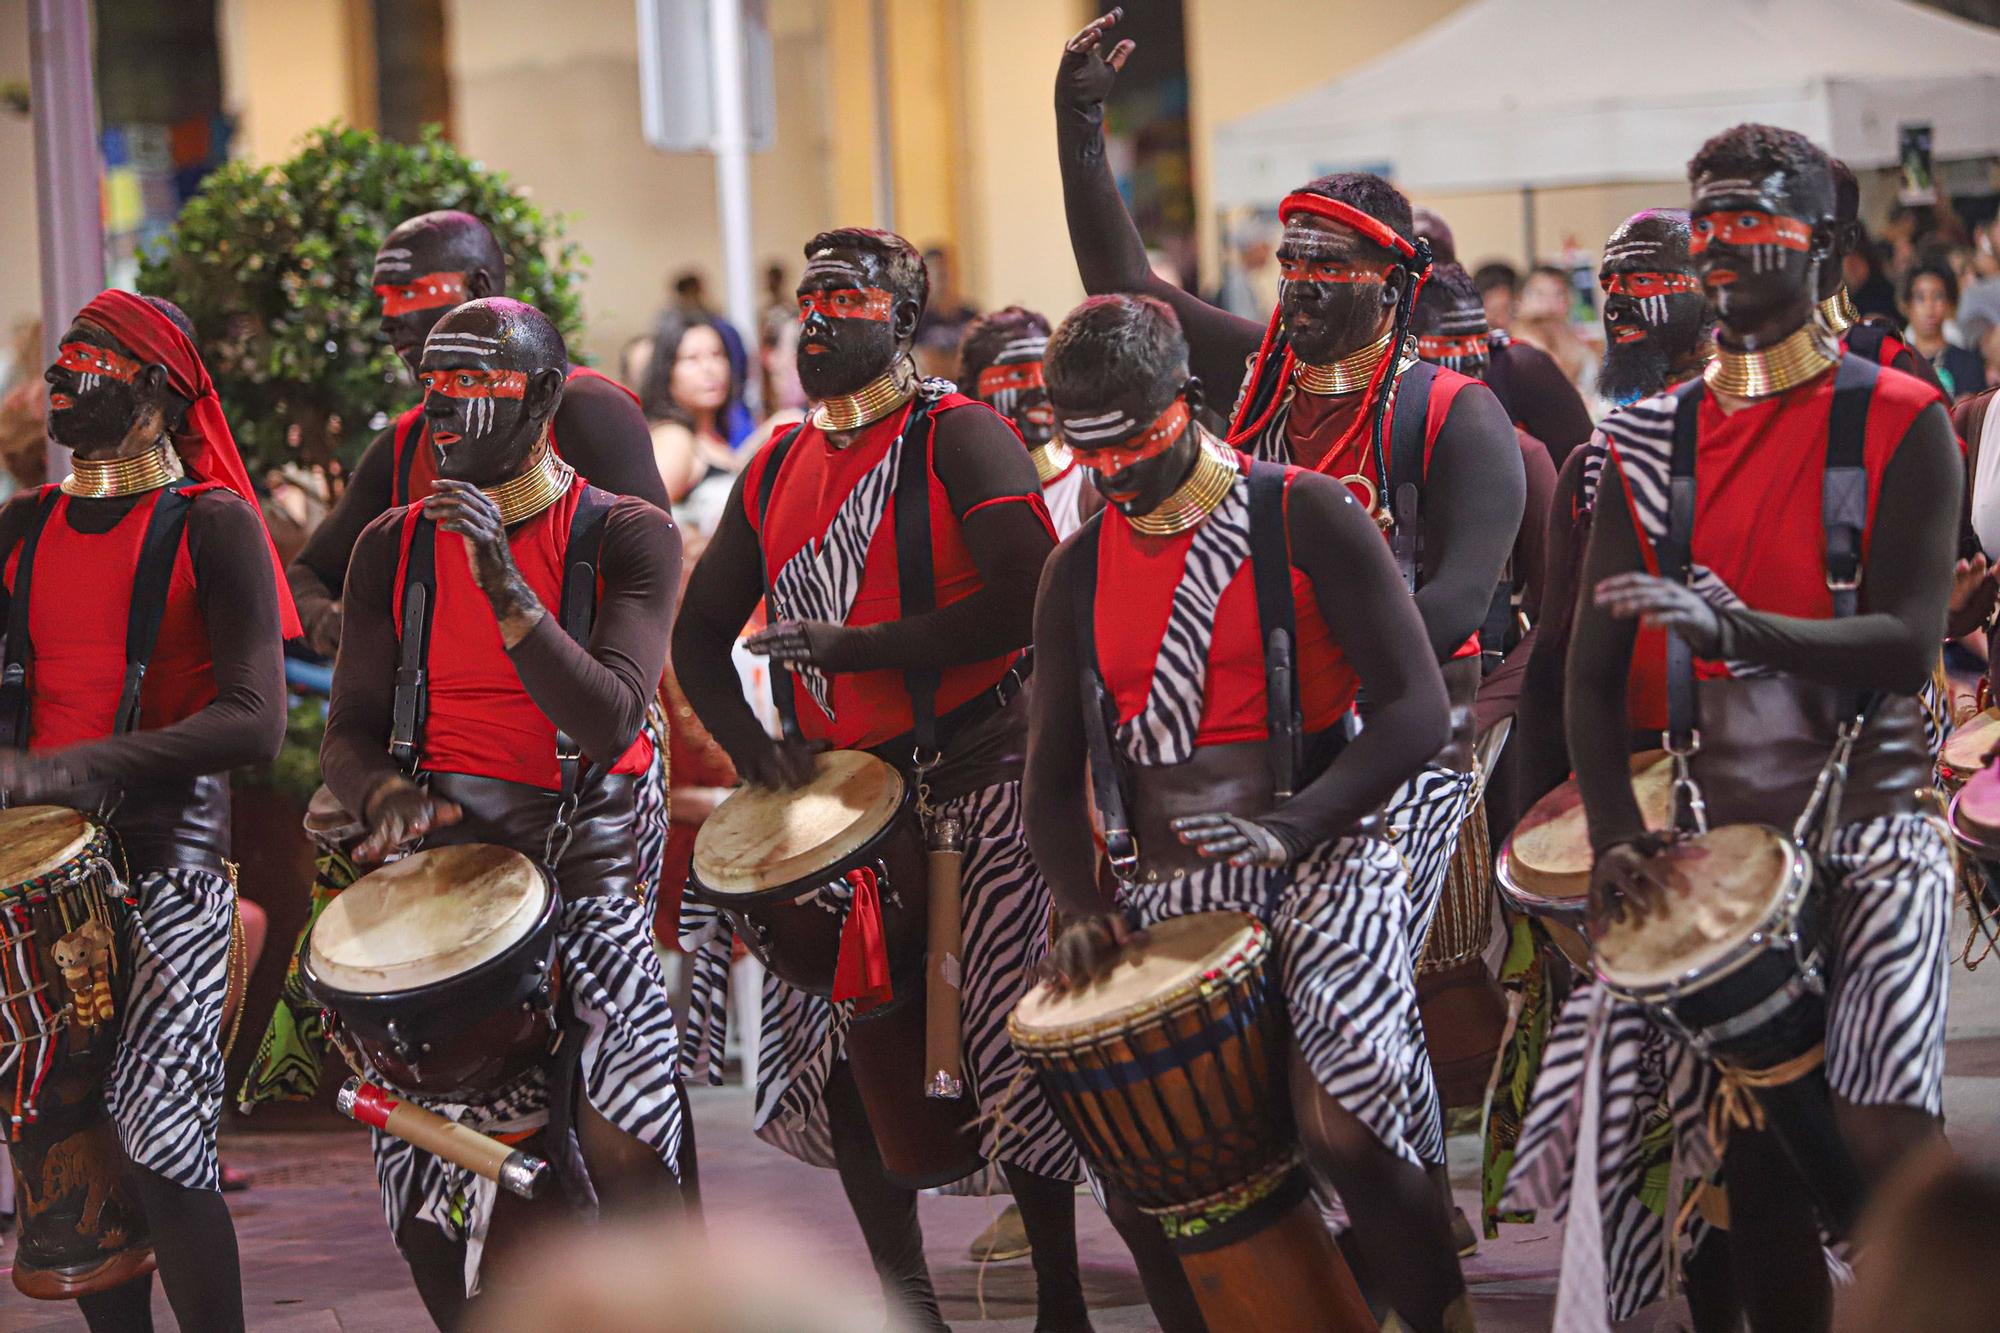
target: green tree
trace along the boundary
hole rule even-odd
[[[139,288],[180,304],[200,331],[202,353],[253,476],[294,461],[324,469],[337,458],[351,463],[389,414],[414,399],[403,367],[377,332],[379,305],[370,282],[374,254],[386,232],[406,218],[433,209],[460,209],[484,220],[509,258],[508,292],[549,314],[574,349],[582,324],[576,277],[585,260],[559,215],[545,214],[503,174],[487,170],[446,142],[434,126],[414,145],[385,140],[370,132],[333,125],[311,132],[291,160],[268,168],[233,162],[211,174],[139,271]]]

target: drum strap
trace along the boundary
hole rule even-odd
[[[1421,501],[1426,462],[1428,405],[1438,367],[1420,360],[1394,378],[1392,391],[1394,397],[1389,435],[1388,494],[1393,523],[1390,533],[1391,549],[1406,584],[1414,593],[1422,579]]]
[[[762,531],[783,465],[804,428],[802,422],[778,438],[770,447],[770,455],[763,472],[757,499],[760,556],[766,607],[775,605],[773,575]],[[769,662],[771,693],[774,706],[779,716],[782,734],[788,740],[798,740],[801,736],[791,673],[773,657]]]
[[[1137,865],[1138,851],[1129,820],[1124,771],[1113,744],[1115,725],[1113,704],[1101,673],[1095,640],[1095,605],[1104,510],[1082,523],[1074,539],[1077,568],[1072,587],[1072,623],[1093,799],[1110,866],[1120,879],[1128,878]]]
[[[52,485],[44,491],[22,540],[9,609],[4,665],[0,667],[0,728],[7,729],[6,743],[13,748],[26,749],[30,735],[30,701],[26,675],[32,656],[29,605],[29,595],[36,551],[42,531],[62,493]]]
[[[1879,369],[1866,358],[1850,353],[1841,358],[1835,377],[1828,428],[1822,494],[1826,578],[1835,619],[1857,614],[1869,498],[1865,456],[1866,420]],[[1691,549],[1697,497],[1695,472],[1700,408],[1706,385],[1697,377],[1674,391],[1677,400],[1670,469],[1667,531],[1659,556],[1662,575],[1686,586],[1692,575]],[[1695,744],[1699,724],[1692,650],[1679,635],[1667,634],[1668,747],[1686,752]],[[1870,702],[1867,694],[1854,696],[1842,710],[1845,717],[1859,716]]]
[[[1249,544],[1260,631],[1265,648],[1268,759],[1277,800],[1286,800],[1298,790],[1303,726],[1297,672],[1296,644],[1297,634],[1285,509],[1286,468],[1269,462],[1253,460],[1248,478]]]
[[[931,399],[920,393],[914,402],[905,425],[893,497],[893,516],[901,619],[929,613],[937,608],[931,517],[931,462],[934,427]],[[914,761],[920,771],[941,759],[936,704],[942,674],[937,667],[907,668],[903,679],[911,702]]]

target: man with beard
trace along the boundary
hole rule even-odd
[[[751,784],[791,788],[811,777],[813,749],[868,749],[921,785],[936,816],[963,820],[963,1011],[966,1076],[985,1116],[983,1150],[1004,1171],[1034,1249],[1039,1329],[1080,1330],[1090,1327],[1077,1272],[1073,1183],[1082,1177],[1073,1148],[1006,1037],[1005,1023],[1046,949],[1049,890],[1028,853],[1021,825],[1020,762],[1026,727],[1025,678],[1036,581],[1054,540],[1035,467],[999,414],[914,371],[910,349],[929,291],[922,258],[901,236],[844,228],[813,237],[797,293],[802,323],[798,375],[815,406],[806,423],[768,443],[748,465],[692,578],[674,635],[674,668],[699,718]],[[767,989],[756,1131],[811,1164],[837,1167],[889,1300],[927,1328],[943,1327],[922,1252],[915,1192],[887,1180],[844,1048],[851,1006],[818,1000],[773,979]],[[782,740],[768,737],[737,684],[729,649],[763,598],[772,622],[746,645],[773,660],[774,702],[787,722]],[[705,951],[699,987],[722,970]]]
[[[1685,753],[1709,823],[1791,826],[1811,806],[1838,729],[1853,742],[1836,800],[1813,824],[1824,906],[1825,1043],[1781,1068],[1741,1070],[1709,1060],[1588,980],[1571,995],[1551,1037],[1513,1171],[1511,1202],[1545,1208],[1592,1188],[1603,1225],[1571,1236],[1571,1279],[1603,1273],[1614,1319],[1660,1292],[1665,1220],[1641,1206],[1645,1125],[1630,1098],[1671,1087],[1679,1158],[1709,1180],[1726,1177],[1733,1293],[1751,1329],[1826,1329],[1832,1310],[1821,1228],[1843,1234],[1854,1198],[1822,1215],[1818,1188],[1844,1168],[1838,1157],[1794,1167],[1773,1130],[1754,1115],[1730,1122],[1724,1080],[1777,1087],[1811,1072],[1822,1048],[1834,1129],[1861,1194],[1937,1135],[1942,1088],[1946,957],[1954,871],[1949,845],[1917,799],[1930,777],[1920,700],[1944,625],[1957,532],[1935,516],[1958,505],[1964,469],[1943,405],[1925,382],[1840,350],[1816,316],[1817,268],[1831,262],[1837,225],[1833,179],[1825,155],[1792,131],[1746,124],[1711,139],[1692,159],[1691,260],[1719,315],[1718,351],[1699,379],[1631,406],[1607,423],[1606,482],[1592,528],[1568,669],[1568,730],[1595,860],[1590,893],[1595,928],[1658,911],[1667,885],[1627,769],[1634,679],[1663,681],[1670,741]],[[1701,1328],[1731,1326],[1698,1308]]]
[[[333,657],[341,636],[342,597],[347,567],[360,531],[386,510],[425,499],[438,472],[438,451],[430,436],[422,402],[405,410],[370,442],[335,506],[286,570],[312,650]],[[374,289],[383,302],[382,332],[414,378],[428,334],[447,312],[466,301],[506,294],[506,258],[489,228],[467,212],[442,210],[411,217],[389,232],[375,258]],[[653,458],[650,434],[636,399],[623,387],[589,369],[575,365],[552,431],[560,457],[592,483],[614,494],[635,495],[666,509],[669,501]]]
[[[970,396],[993,407],[1014,426],[1033,458],[1058,540],[1066,537],[1103,505],[1102,497],[1085,480],[1068,446],[1054,439],[1053,416],[1043,378],[1043,357],[1051,327],[1045,317],[1016,305],[973,319],[960,348],[959,382]]]
[[[0,512],[0,551],[7,553],[6,721],[13,748],[0,749],[0,795],[9,804],[55,804],[109,816],[128,874],[119,922],[129,983],[105,1098],[151,1231],[159,1275],[181,1327],[237,1331],[244,1327],[236,1236],[220,1191],[216,1138],[223,1094],[222,1024],[235,902],[227,773],[274,758],[285,730],[281,640],[300,632],[272,547],[212,384],[178,308],[116,290],[94,297],[67,331],[48,373],[50,437],[74,451],[71,477],[13,498]],[[82,1314],[97,1332],[152,1329],[150,1275],[80,1299]]]
[[[1429,270],[1429,246],[1416,238],[1409,201],[1378,176],[1343,172],[1311,182],[1281,203],[1281,299],[1266,329],[1216,308],[1154,276],[1104,155],[1104,101],[1134,44],[1128,40],[1104,50],[1123,11],[1115,10],[1081,29],[1066,47],[1055,84],[1058,142],[1070,238],[1087,291],[1155,295],[1174,310],[1186,335],[1193,372],[1217,398],[1236,397],[1229,442],[1254,457],[1306,466],[1344,480],[1383,529],[1417,603],[1454,706],[1452,742],[1392,797],[1384,812],[1396,846],[1410,864],[1414,904],[1409,945],[1414,958],[1427,936],[1472,794],[1473,702],[1481,675],[1479,631],[1520,524],[1525,488],[1518,446],[1507,414],[1485,385],[1418,360],[1406,340],[1416,290]],[[1419,1152],[1444,1181],[1443,1119],[1433,1109]],[[1428,1059],[1411,1066],[1421,1099],[1436,1103]]]
[[[1036,607],[1035,635],[1046,676],[1036,692],[1029,751],[1030,839],[1066,910],[1077,915],[1050,959],[1056,985],[1079,986],[1099,976],[1130,932],[1185,913],[1234,909],[1264,916],[1275,932],[1292,1041],[1290,1087],[1308,1159],[1341,1190],[1374,1290],[1408,1327],[1433,1331],[1472,1327],[1442,1202],[1425,1177],[1413,1142],[1422,1112],[1401,1069],[1417,1057],[1411,963],[1403,951],[1366,943],[1403,936],[1411,906],[1400,861],[1374,828],[1373,811],[1431,753],[1447,728],[1446,701],[1423,631],[1375,529],[1334,480],[1301,468],[1247,460],[1193,420],[1187,346],[1168,307],[1145,296],[1090,299],[1064,321],[1049,349],[1049,386],[1062,432],[1110,504],[1050,559]],[[1107,1205],[1140,1262],[1162,1327],[1189,1329],[1184,1283],[1147,1258],[1162,1248],[1159,1223],[1115,1195]],[[1099,891],[1097,833],[1120,856],[1119,915]],[[1375,704],[1368,725],[1350,742],[1344,724],[1362,687]],[[1297,644],[1295,658],[1272,671],[1265,644],[1282,639]],[[1291,708],[1268,706],[1270,688],[1295,688]],[[1282,612],[1266,610],[1265,588],[1280,587]],[[1264,618],[1287,613],[1293,624],[1265,632]]]
[[[541,1154],[571,1178],[562,1194],[621,1209],[652,1206],[673,1188],[687,1109],[676,1079],[676,1031],[651,933],[655,884],[637,860],[634,784],[653,766],[652,742],[641,726],[660,677],[678,580],[680,537],[663,510],[589,486],[552,448],[549,437],[570,370],[561,335],[537,309],[494,296],[465,303],[435,323],[419,362],[428,446],[436,449],[438,470],[427,499],[387,511],[362,531],[346,581],[345,621],[321,758],[328,788],[368,829],[355,855],[363,863],[415,848],[474,842],[508,847],[550,868],[561,898],[556,925],[562,1040],[527,1082],[516,1081],[455,1117],[486,1132],[540,1131]],[[432,1317],[444,1329],[463,1324],[485,1247],[515,1243],[535,1213],[402,1140],[377,1131],[374,1149],[390,1228]],[[413,608],[425,616],[421,633],[407,638]]]

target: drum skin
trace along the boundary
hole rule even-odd
[[[26,949],[0,949],[0,987],[13,1022],[30,1030],[48,1024],[60,1024],[47,1072],[33,1097],[16,1091],[18,1063],[4,1080],[11,1093],[0,1104],[25,1120],[10,1147],[22,1227],[11,1272],[15,1289],[38,1300],[68,1299],[109,1289],[154,1269],[149,1232],[129,1179],[129,1166],[102,1100],[126,998],[128,974],[110,919],[118,889],[105,864],[91,870],[86,863],[110,852],[103,832],[78,812],[58,807],[22,807],[0,812],[0,883],[0,934],[26,940]],[[34,1044],[8,1053],[27,1057],[32,1071],[39,1056]],[[22,974],[23,954],[33,971]]]
[[[1281,1001],[1269,979],[1271,943],[1262,923],[1241,913],[1204,913],[1168,919],[1151,927],[1143,944],[1128,944],[1102,979],[1065,997],[1038,987],[1017,1007],[1009,1032],[1092,1167],[1111,1188],[1163,1220],[1210,1329],[1217,1333],[1296,1329],[1373,1330],[1378,1327],[1309,1198],[1287,1087],[1290,1036]]]
[[[1949,794],[1958,792],[1973,775],[1985,768],[1988,753],[2000,747],[2000,707],[1989,707],[1957,724],[1950,731],[1942,748],[1938,767],[1939,785]]]

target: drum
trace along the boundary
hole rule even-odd
[[[1951,729],[1943,745],[1938,766],[1939,786],[1948,794],[1954,794],[1964,787],[1969,778],[1986,767],[1988,754],[2000,748],[2000,708],[1990,707],[1959,723]]]
[[[1011,1038],[1042,1082],[1060,1118],[1105,1186],[1159,1219],[1180,1256],[1211,1330],[1297,1328],[1303,1311],[1322,1312],[1323,1329],[1376,1328],[1310,1198],[1287,1091],[1288,1029],[1282,1004],[1268,980],[1272,944],[1265,926],[1247,914],[1220,912],[1170,918],[1149,928],[1144,943],[1128,944],[1102,980],[1064,995],[1040,986],[1024,997],[1008,1024]]]
[[[1987,767],[1987,754],[2000,747],[2000,710],[1990,708],[1960,723],[1947,737],[1938,766],[1939,788],[1950,797],[1947,813],[1948,826],[1962,848],[1980,860],[2000,861],[2000,783],[1990,778],[1972,783]]]
[[[303,985],[329,1013],[328,1034],[345,1051],[403,1091],[450,1099],[472,1099],[499,1091],[544,1058],[553,1045],[559,980],[556,946],[558,897],[536,864],[511,849],[483,844],[463,844],[416,852],[357,879],[328,903],[310,929],[301,963]]]
[[[975,1098],[935,1099],[925,1095],[925,965],[928,937],[928,853],[910,786],[893,765],[862,751],[834,751],[815,756],[815,778],[800,788],[783,790],[746,786],[727,797],[703,824],[695,840],[688,894],[717,908],[763,964],[782,981],[809,993],[830,998],[855,889],[850,876],[872,875],[881,910],[880,935],[889,963],[893,996],[888,1002],[854,1016],[846,1037],[847,1054],[889,1178],[914,1189],[953,1183],[980,1168]]]
[[[1763,825],[1737,824],[1679,838],[1659,854],[1671,887],[1642,922],[1628,918],[1610,924],[1595,942],[1596,975],[1614,995],[1643,1005],[1657,1022],[1749,1087],[1763,1105],[1772,1128],[1820,1203],[1828,1228],[1837,1236],[1848,1236],[1860,1205],[1861,1184],[1836,1128],[1823,1063],[1814,1053],[1825,1037],[1824,901],[1811,891],[1812,869],[1806,856],[1787,834]]]
[[[115,1054],[128,979],[114,912],[121,894],[107,831],[75,810],[32,805],[0,812],[0,955],[0,1076],[22,1225],[12,1273],[15,1288],[37,1299],[71,1299],[113,1287],[154,1268],[147,1223],[127,1179],[126,1158],[103,1103],[103,1087]]]
[[[1539,922],[1557,947],[1577,969],[1588,971],[1591,964],[1585,926],[1589,883],[1593,861],[1580,795],[1573,777],[1538,801],[1522,818],[1500,851],[1494,870],[1503,900],[1510,908]],[[1649,828],[1664,830],[1670,824],[1673,775],[1671,759],[1664,751],[1654,750],[1633,755],[1629,761],[1636,798]]]

